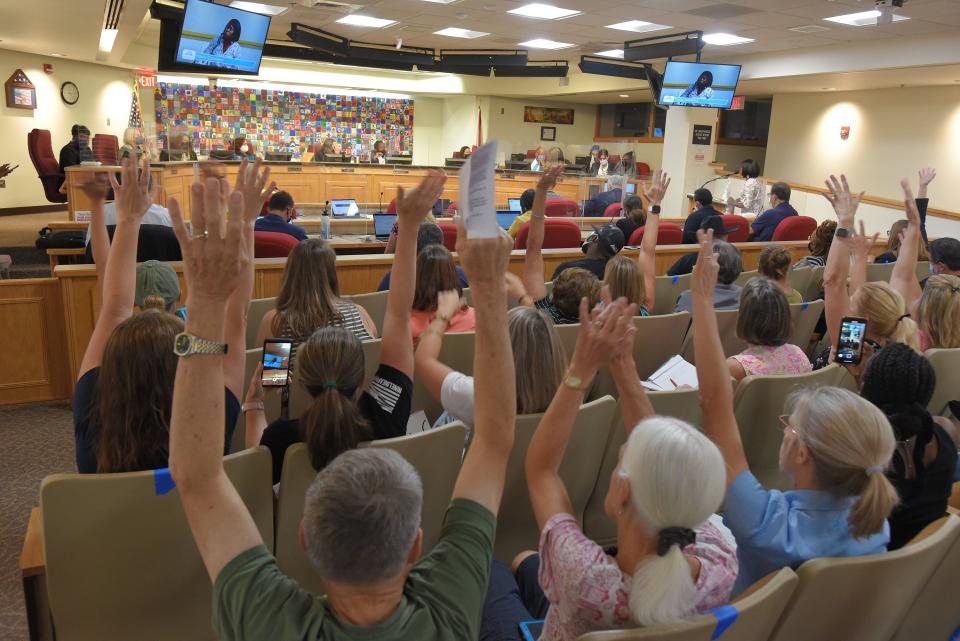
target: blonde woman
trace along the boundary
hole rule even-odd
[[[765,490],[749,469],[733,407],[733,395],[712,301],[719,265],[713,251],[712,234],[701,234],[700,254],[692,277],[694,346],[705,432],[721,450],[728,471],[724,523],[736,536],[739,567],[734,596],[772,571],[788,566],[794,568],[811,559],[828,556],[835,557],[868,555],[885,551],[891,535],[887,520],[899,497],[884,473],[891,460],[896,442],[889,422],[880,409],[850,391],[826,386],[797,392],[788,401],[785,415],[780,418],[783,437],[779,458],[780,466],[793,480],[792,491]]]
[[[758,271],[760,275],[775,283],[786,297],[789,304],[804,303],[802,295],[792,287],[787,279],[787,273],[790,269],[792,258],[791,254],[784,246],[772,244],[764,248],[758,259]]]
[[[608,261],[604,273],[604,284],[610,288],[611,296],[616,299],[624,296],[629,303],[638,305],[638,316],[648,316],[646,289],[643,274],[637,261],[632,260],[625,256],[618,255]]]
[[[933,275],[927,279],[918,308],[920,332],[920,347],[923,351],[933,348],[960,348],[960,277],[952,275]]]

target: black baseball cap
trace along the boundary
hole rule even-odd
[[[721,216],[717,215],[718,216],[709,216],[703,220],[700,226],[700,229],[706,231],[711,229],[714,231],[714,235],[726,235],[734,232],[738,230],[740,226],[736,225],[729,228],[725,227]]]
[[[593,225],[594,234],[588,243],[599,242],[604,257],[609,258],[614,256],[622,250],[626,243],[624,235],[621,229],[615,225],[611,224],[607,224],[602,226]]]

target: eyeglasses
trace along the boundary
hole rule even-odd
[[[779,415],[778,418],[782,430],[784,434],[788,431],[792,432],[799,437],[798,432],[790,425],[789,420],[790,416],[789,414]]]

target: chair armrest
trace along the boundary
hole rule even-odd
[[[45,563],[43,545],[42,517],[39,507],[35,507],[31,510],[20,558],[20,569],[22,577],[39,576],[45,575]]]

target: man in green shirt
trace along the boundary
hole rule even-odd
[[[514,366],[507,327],[505,273],[512,244],[507,237],[468,240],[462,227],[458,236],[459,259],[469,277],[477,311],[475,370],[476,416],[473,439],[456,484],[439,541],[430,553],[421,558],[422,532],[419,527],[423,491],[415,470],[398,454],[384,450],[352,450],[341,455],[320,472],[307,493],[300,537],[308,556],[323,578],[326,597],[318,598],[303,591],[280,572],[246,508],[223,469],[223,378],[221,366],[225,301],[232,290],[252,284],[252,241],[253,223],[265,177],[242,174],[230,199],[226,235],[221,239],[220,186],[208,180],[200,199],[194,186],[193,235],[188,234],[177,206],[170,209],[183,250],[188,295],[185,334],[178,337],[177,351],[181,356],[176,377],[171,425],[170,465],[191,530],[214,586],[214,625],[221,639],[393,640],[476,639],[491,562],[494,533],[514,431],[516,399]],[[412,195],[397,191],[399,237],[415,241],[417,227],[441,193],[445,176],[431,171]]]

